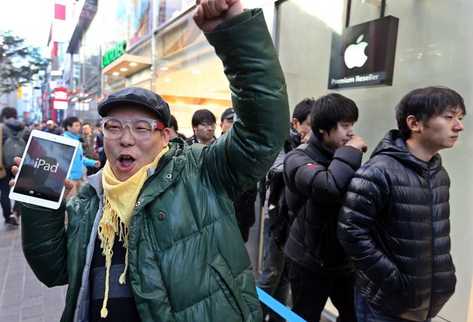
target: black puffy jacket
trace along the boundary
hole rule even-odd
[[[334,153],[326,149],[316,137],[312,136],[308,144],[302,145],[288,154],[284,162],[284,180],[286,184],[286,198],[289,209],[297,214],[291,227],[288,239],[285,246],[285,253],[291,260],[312,271],[319,271],[347,273],[352,271],[352,266],[339,243],[336,236],[338,216],[346,189],[352,177],[361,164],[362,152],[352,147],[345,146],[338,149]]]
[[[434,156],[430,162],[421,161],[411,154],[397,129],[388,133],[375,150],[370,160],[358,170],[350,184],[340,216],[338,236],[347,253],[353,258],[357,269],[356,284],[359,291],[373,306],[396,317],[416,321],[423,321],[436,315],[454,292],[456,282],[455,271],[450,253],[449,190],[450,182],[446,170],[442,167],[440,155]]]

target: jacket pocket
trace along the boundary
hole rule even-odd
[[[224,294],[231,307],[241,316],[242,321],[245,321],[249,314],[249,309],[245,302],[244,302],[239,288],[227,264],[224,259],[221,255],[217,255],[217,256],[210,264],[212,274],[220,288]]]

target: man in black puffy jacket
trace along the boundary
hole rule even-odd
[[[451,89],[440,87],[428,87],[414,90],[406,95],[396,107],[398,130],[391,130],[379,144],[368,162],[358,170],[350,184],[340,216],[338,236],[347,253],[353,258],[356,268],[356,304],[358,321],[428,321],[436,315],[454,292],[456,281],[455,270],[450,253],[449,192],[450,181],[447,172],[442,166],[438,150],[453,147],[463,129],[462,119],[465,114],[465,107],[462,97]]]
[[[329,296],[339,313],[339,322],[356,322],[353,295],[353,270],[336,238],[338,215],[346,189],[352,177],[361,164],[362,152],[367,148],[362,138],[354,134],[353,127],[358,118],[358,109],[353,101],[339,94],[329,94],[312,102],[311,122],[312,134],[307,144],[302,145],[288,154],[284,162],[284,180],[287,186],[286,198],[289,209],[296,214],[284,251],[289,260],[289,277],[291,285],[294,311],[310,322],[319,321],[321,313]]]

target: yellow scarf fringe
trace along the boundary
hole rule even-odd
[[[120,241],[123,241],[123,246],[126,250],[125,257],[125,268],[119,278],[119,284],[126,284],[126,276],[128,265],[128,240],[129,224],[132,218],[135,204],[142,187],[148,176],[148,169],[152,168],[156,168],[160,159],[170,148],[166,146],[151,163],[142,168],[130,178],[123,182],[118,180],[115,176],[108,162],[105,164],[102,175],[102,183],[104,190],[104,208],[102,217],[99,224],[98,234],[101,244],[102,253],[105,258],[106,275],[105,276],[105,291],[102,308],[100,313],[102,318],[106,318],[108,314],[107,306],[109,291],[109,277],[113,253],[113,246],[117,235]]]

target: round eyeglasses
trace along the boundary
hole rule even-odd
[[[151,138],[153,132],[157,130],[161,130],[165,128],[164,124],[158,120],[146,118],[123,119],[111,117],[104,117],[102,120],[102,127],[103,133],[105,138],[112,139],[120,139],[124,134],[126,126],[129,128],[131,133],[135,139],[142,140],[146,140]]]

